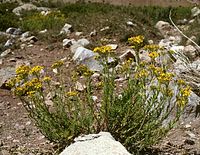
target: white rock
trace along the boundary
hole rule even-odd
[[[67,34],[71,33],[72,25],[71,25],[67,23],[66,23],[62,29],[61,28],[60,34]]]
[[[125,53],[120,56],[119,57],[121,61],[125,61],[131,59],[129,58],[133,59],[137,59],[135,58],[136,56],[135,51],[131,49],[129,49],[125,51]]]
[[[109,28],[111,27],[107,26],[99,30],[102,31],[100,32],[107,30],[111,29]]]
[[[191,9],[191,11],[192,17],[196,17],[196,16],[200,15],[200,9],[197,7],[195,7]]]
[[[13,45],[14,41],[13,39],[11,39],[7,40],[7,41],[4,45],[4,47],[9,47]]]
[[[77,64],[83,64],[87,66],[90,70],[95,71],[101,71],[102,69],[102,65],[100,65],[100,64],[96,59],[95,61],[95,57],[99,54],[93,52],[93,51],[87,49],[83,47],[78,47],[76,50],[76,51],[73,57],[73,60],[77,62]]]
[[[76,37],[77,36],[79,36],[83,35],[83,32],[75,32]]]
[[[21,35],[21,38],[25,39],[23,38],[28,38],[30,36],[30,32],[28,31],[24,33]]]
[[[92,99],[94,102],[97,101],[98,97],[96,96],[92,96]]]
[[[192,44],[191,39],[192,40],[195,41],[196,41],[197,37],[196,39],[196,36],[191,36],[190,38],[191,40],[187,40],[186,45],[188,45]]]
[[[108,44],[105,46],[110,46],[112,50],[116,50],[118,47],[118,45],[116,44]]]
[[[87,39],[83,38],[81,40],[80,38],[77,42],[78,44],[84,47],[90,44],[90,43]]]
[[[114,140],[110,133],[105,132],[101,132],[98,134],[92,134],[81,137],[76,138],[74,143],[67,147],[60,155],[131,155],[125,148],[122,144],[117,141]]]
[[[36,10],[37,8],[38,7],[32,4],[27,4],[29,3],[25,4],[24,4],[15,8],[14,8],[12,12],[18,16],[20,16],[22,11],[25,11]]]
[[[83,91],[86,87],[86,86],[77,81],[75,85],[75,89],[78,91]]]
[[[129,20],[126,24],[129,26],[137,26],[137,25],[130,21]]]
[[[38,32],[41,34],[43,34],[47,32],[47,29],[45,29]]]
[[[64,39],[63,42],[63,47],[69,47],[75,43],[77,42],[73,39]]]
[[[189,22],[189,24],[191,24],[195,22],[195,19],[191,19]]]
[[[93,30],[90,34],[91,38],[92,37],[97,35],[97,31],[95,30]]]
[[[189,46],[184,47],[184,53],[190,60],[194,60],[197,56],[196,50],[197,51],[195,47],[191,45],[187,45]]]
[[[41,11],[41,15],[46,16],[52,12],[50,11]]]
[[[5,50],[5,51],[1,53],[0,57],[4,57],[8,55],[10,52],[11,54],[11,49],[9,49]]]

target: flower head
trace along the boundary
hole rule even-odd
[[[75,91],[68,91],[70,92],[66,92],[66,95],[70,97],[73,96],[77,96],[78,93]]]
[[[32,68],[29,73],[32,74],[38,74],[42,71],[44,67],[40,66],[36,66]]]
[[[144,36],[139,35],[139,36],[128,38],[128,42],[133,46],[131,47],[137,49],[143,47],[144,43]]]
[[[19,76],[23,78],[27,77],[29,73],[30,69],[30,67],[26,65],[21,65],[23,66],[19,66],[16,70],[17,77],[18,76]]]
[[[107,54],[112,52],[112,50],[111,46],[103,46],[99,47],[94,48],[93,52],[94,51],[96,53],[103,54]]]
[[[64,63],[64,61],[60,60],[56,62],[51,66],[53,69],[60,68]]]
[[[160,55],[155,51],[154,51],[150,53],[149,54],[149,58],[150,56],[153,60],[154,59]]]

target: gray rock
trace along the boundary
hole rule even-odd
[[[64,39],[63,42],[63,47],[69,47],[77,42],[73,39]]]
[[[136,60],[136,55],[134,50],[130,49],[126,50],[120,57],[119,55],[119,59],[123,62],[124,61],[128,61],[126,60],[132,59]]]
[[[33,43],[38,41],[38,38],[34,36],[29,36],[31,37],[21,39],[22,42],[28,42]]]
[[[116,44],[108,44],[105,46],[110,46],[112,50],[116,50],[118,47],[118,45]]]
[[[116,142],[109,132],[101,132],[98,134],[92,134],[81,137],[76,138],[74,143],[67,147],[60,155],[131,155],[125,148],[122,144],[117,141]]]
[[[11,28],[13,27],[9,28],[5,31],[7,32],[5,33],[12,34],[16,31],[16,28]]]
[[[79,36],[83,35],[83,32],[75,32],[76,37],[77,36]]]
[[[85,90],[86,86],[85,85],[80,83],[80,82],[77,81],[75,85],[75,89],[78,91],[82,91]]]
[[[102,32],[106,30],[109,30],[110,28],[111,27],[107,26],[99,30]]]
[[[95,61],[95,57],[99,54],[93,52],[93,51],[87,49],[83,47],[78,47],[75,52],[74,57],[73,55],[73,60],[77,62],[77,64],[83,64],[87,66],[90,70],[95,71],[101,71],[102,69],[102,65],[100,65],[100,64],[96,59]]]
[[[129,26],[137,26],[137,25],[130,21],[129,20],[126,24]]]
[[[25,39],[23,38],[28,38],[30,36],[30,32],[28,31],[24,33],[21,35],[21,38]]]
[[[92,37],[97,35],[97,31],[95,30],[93,30],[90,34],[91,38]]]
[[[11,39],[7,40],[7,41],[4,45],[4,47],[9,47],[13,45],[14,44],[14,40],[12,39]]]
[[[8,55],[10,52],[11,54],[11,49],[9,49],[5,50],[5,51],[1,53],[0,57],[4,57]]]
[[[184,48],[183,52],[190,60],[194,60],[197,56],[197,50],[194,46],[190,45],[189,45],[185,47]]]
[[[191,11],[192,17],[196,17],[196,16],[200,15],[200,9],[197,7],[195,7],[191,9]]]
[[[5,86],[6,81],[7,81],[11,78],[15,76],[15,68],[13,67],[8,67],[0,69],[0,88],[4,88]]]
[[[91,43],[86,39],[84,38],[80,39],[77,41],[78,44],[84,47],[85,47]]]
[[[38,32],[41,34],[43,34],[47,32],[47,29],[45,29]]]
[[[71,25],[67,23],[66,23],[62,29],[61,28],[60,34],[70,34],[72,29],[72,25]]]
[[[36,10],[37,8],[38,7],[32,4],[26,3],[28,4],[24,4],[15,8],[14,8],[12,12],[18,16],[20,16],[23,10],[24,11]]]

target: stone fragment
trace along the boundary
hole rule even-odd
[[[0,57],[4,57],[8,55],[10,52],[11,54],[11,49],[9,49],[5,50],[5,51],[1,53]]]
[[[91,38],[92,37],[97,35],[97,31],[95,30],[93,30],[90,34]]]
[[[184,47],[183,53],[191,60],[194,60],[197,56],[197,51],[195,47],[191,45],[187,45],[189,46]]]
[[[66,147],[64,151],[59,154],[62,155],[131,155],[125,148],[122,144],[117,141],[116,142],[109,132],[101,132],[98,134],[94,134],[86,135],[81,137],[75,138],[75,143],[71,144],[70,146]]]
[[[75,89],[78,91],[82,91],[85,90],[86,86],[77,81],[75,85]]]
[[[62,29],[61,28],[60,34],[70,34],[72,30],[72,25],[68,24],[67,22]]]
[[[108,44],[105,46],[110,46],[112,50],[116,50],[118,47],[118,45],[116,44]]]
[[[63,42],[63,47],[69,47],[75,43],[77,42],[73,39],[64,39]]]
[[[196,17],[196,16],[200,15],[200,9],[197,7],[195,7],[191,9],[191,11],[192,17]]]
[[[81,40],[80,38],[77,42],[78,44],[84,47],[88,46],[90,43],[87,39],[83,38]]]
[[[24,4],[15,8],[14,8],[12,12],[18,16],[20,16],[23,10],[24,11],[36,10],[37,8],[38,7],[32,4],[26,3],[28,4]]]
[[[76,37],[77,36],[79,36],[83,35],[83,32],[75,32]]]
[[[5,84],[6,84],[7,81],[11,78],[15,76],[15,68],[11,67],[8,67],[0,69],[0,88],[7,88]]]
[[[126,24],[129,26],[137,26],[137,25],[130,21],[129,20]]]

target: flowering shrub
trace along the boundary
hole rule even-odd
[[[77,66],[76,70],[72,75],[73,81],[70,88],[65,87],[66,85],[63,80],[57,81],[53,81],[51,77],[45,75],[43,66],[36,66],[32,68],[28,66],[20,66],[16,71],[16,77],[10,80],[7,85],[12,87],[13,91],[22,101],[25,107],[29,111],[31,117],[35,119],[37,124],[44,135],[52,141],[62,144],[69,144],[77,136],[81,134],[96,133],[100,131],[109,131],[113,136],[127,147],[127,149],[134,153],[139,153],[157,142],[172,126],[178,119],[185,105],[187,104],[191,89],[182,79],[177,79],[173,73],[169,72],[168,67],[164,64],[158,67],[154,59],[160,56],[159,50],[163,50],[159,46],[155,45],[144,45],[144,36],[130,37],[129,42],[138,54],[141,48],[146,49],[152,61],[148,64],[137,59],[137,63],[130,59],[120,64],[121,68],[109,65],[108,57],[112,57],[114,53],[109,46],[98,47],[93,50],[100,54],[97,59],[103,64],[103,70],[97,82],[91,77],[94,73],[85,66]],[[52,69],[57,69],[56,76],[61,77],[64,61],[58,61],[52,65]],[[81,79],[85,79],[86,90],[81,91],[76,90],[74,83]],[[116,80],[119,76],[125,80],[119,86]],[[165,124],[164,123],[173,112],[174,116]],[[101,99],[97,101],[92,98],[96,95]],[[48,104],[48,99],[53,103],[50,107]],[[50,95],[50,99],[46,98]]]

